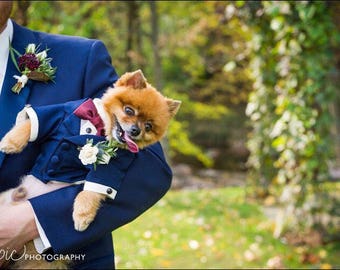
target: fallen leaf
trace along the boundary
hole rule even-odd
[[[318,255],[306,252],[307,253],[303,253],[300,258],[300,262],[306,264],[315,264],[320,262],[320,257]]]
[[[320,269],[332,269],[332,265],[331,265],[327,263],[324,263],[320,265]]]
[[[267,261],[267,264],[266,264],[268,268],[273,269],[280,269],[284,268],[283,262],[281,256],[275,256],[271,258]]]

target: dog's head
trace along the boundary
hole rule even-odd
[[[115,88],[109,88],[102,98],[104,109],[106,111],[108,120],[105,124],[106,134],[108,138],[113,138],[119,142],[126,145],[129,150],[133,152],[137,152],[139,148],[143,148],[160,140],[165,134],[170,120],[177,112],[180,106],[181,101],[171,99],[164,96],[148,83],[141,71],[137,70],[138,71],[126,73],[115,83]]]

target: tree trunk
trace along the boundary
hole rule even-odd
[[[126,62],[127,70],[130,71],[135,67],[133,66],[138,66],[138,68],[143,69],[145,62],[142,47],[142,39],[141,22],[139,12],[141,3],[134,1],[127,2],[128,7],[127,16],[127,26],[128,34],[127,32],[126,54]]]
[[[336,158],[334,166],[337,168],[340,168],[340,93],[340,86],[336,91],[336,95],[333,103],[331,109],[332,114],[335,120],[332,129],[333,136],[335,141],[335,152]],[[340,9],[340,2],[336,1],[328,1],[327,3],[329,8],[330,8],[333,20],[338,32],[340,32],[340,19],[339,15]],[[338,46],[332,49],[334,49],[336,65],[336,70],[334,74],[334,85],[338,86],[340,82],[340,50]]]
[[[141,23],[142,25],[141,19],[139,13],[139,9],[136,18],[136,26],[137,28],[135,32],[136,36],[136,48],[138,56],[137,61],[137,63],[140,69],[143,70],[145,69],[145,63],[146,65],[145,57],[143,53],[143,49],[142,34]],[[140,6],[137,8],[140,9]]]
[[[133,49],[133,43],[134,37],[136,30],[137,25],[136,20],[138,12],[138,3],[135,1],[128,1],[127,4],[128,8],[127,15],[127,28],[128,32],[127,34],[126,53],[125,51],[126,59],[127,71],[132,71],[133,65],[132,57]]]
[[[155,1],[150,1],[151,19],[151,27],[152,31],[151,34],[151,40],[153,51],[154,63],[153,61],[154,79],[155,85],[158,90],[162,90],[162,70],[161,59],[159,51],[158,35],[159,37],[158,21],[157,2]]]
[[[162,82],[162,67],[160,53],[158,38],[159,36],[158,20],[157,1],[150,1],[151,21],[151,41],[153,52],[153,62],[154,82],[154,86],[161,92],[163,87]],[[172,163],[168,154],[169,150],[169,145],[168,138],[165,136],[162,141],[162,145],[164,150],[165,155],[169,163],[170,164]]]
[[[27,26],[28,24],[28,18],[27,11],[30,5],[30,1],[16,1],[17,4],[15,16],[14,17],[17,23],[23,26]]]

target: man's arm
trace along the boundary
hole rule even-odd
[[[55,253],[70,253],[88,245],[92,242],[102,237],[113,230],[133,220],[153,205],[167,192],[170,187],[172,175],[170,169],[166,163],[159,143],[144,150],[140,151],[130,167],[123,181],[115,199],[106,201],[99,210],[95,219],[84,232],[79,232],[75,231],[72,218],[73,202],[76,195],[82,190],[82,186],[71,186],[30,200],[36,215],[48,238]],[[62,232],[63,237],[60,237],[60,232]]]
[[[115,70],[111,63],[111,58],[103,42],[99,41],[95,41],[92,45],[91,49],[89,53],[88,59],[84,76],[82,97],[90,97],[92,98],[101,97],[104,91],[106,91],[108,87],[113,87],[114,82],[118,81],[118,75]]]
[[[6,215],[2,215],[0,222],[0,247],[4,247],[8,252],[10,254],[14,254],[18,253],[27,242],[34,238],[38,237],[38,231],[35,223],[34,216],[34,212],[29,202],[24,202],[19,204],[2,207],[0,208],[1,213],[6,213]],[[6,261],[6,257],[1,255],[0,260],[0,266]]]

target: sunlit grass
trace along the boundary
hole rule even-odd
[[[153,208],[133,222],[113,233],[116,257],[116,267],[121,268],[193,268],[197,269],[210,268],[267,268],[268,259],[278,256],[282,259],[283,265],[288,268],[304,268],[308,267],[319,268],[327,267],[331,264],[339,266],[340,252],[336,249],[340,246],[329,245],[312,250],[320,259],[316,265],[302,264],[300,259],[303,249],[286,245],[272,236],[273,222],[269,220],[263,215],[260,207],[245,200],[245,192],[243,188],[234,187],[221,189],[192,191],[171,191]]]

